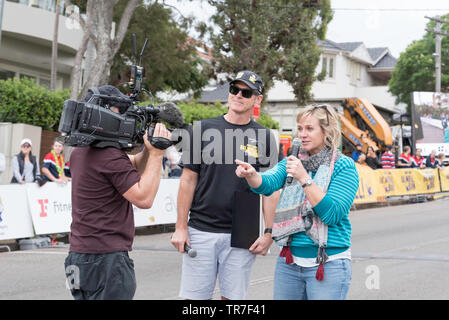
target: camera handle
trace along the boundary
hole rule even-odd
[[[152,126],[149,126],[148,131],[148,139],[153,147],[160,149],[160,150],[164,150],[171,146],[173,143],[169,139],[160,137],[153,137],[154,129],[156,129]]]

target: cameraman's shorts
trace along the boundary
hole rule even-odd
[[[183,257],[181,287],[179,295],[181,298],[193,300],[205,300],[212,299],[217,278],[219,283],[220,291],[220,295],[225,298],[233,300],[241,300],[246,298],[248,288],[250,280],[251,269],[256,256],[245,249],[230,247],[231,238],[231,234],[223,233],[215,233],[205,232],[189,227],[188,230],[190,243],[191,247],[197,251],[197,256],[193,258],[184,253]]]
[[[129,258],[127,251],[102,254],[90,254],[76,253],[70,251],[68,256],[65,261],[65,271],[67,280],[66,284],[75,300],[131,300],[135,294],[136,286],[136,281],[133,260]]]

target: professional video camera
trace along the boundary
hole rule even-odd
[[[132,91],[130,96],[101,94],[98,88],[90,88],[91,98],[87,101],[76,101],[71,99],[65,100],[58,130],[65,138],[64,144],[71,146],[91,146],[99,148],[112,147],[130,151],[139,143],[143,143],[143,136],[148,128],[148,137],[152,145],[160,149],[165,149],[173,144],[169,139],[153,137],[154,126],[158,122],[165,121],[173,128],[181,128],[184,124],[183,114],[174,103],[168,102],[155,107],[151,104],[146,106],[138,106],[138,96],[142,90],[147,91],[141,86],[144,75],[144,69],[141,65],[141,60],[148,43],[148,39],[146,39],[140,54],[139,66],[136,62],[136,44],[135,35],[133,34],[134,63],[131,68],[131,73],[129,85]],[[120,114],[113,112],[108,108],[116,105],[120,110]]]

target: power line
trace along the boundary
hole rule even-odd
[[[443,8],[438,9],[434,9],[414,8],[415,9],[407,8],[331,8],[331,10],[336,11],[386,11],[403,12],[418,11],[418,12],[439,11],[444,11],[449,12],[449,8],[447,9],[441,9]]]

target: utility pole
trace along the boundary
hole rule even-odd
[[[449,36],[449,33],[444,33],[446,32],[441,31],[441,27],[442,23],[449,24],[449,21],[441,20],[441,16],[432,17],[424,16],[428,19],[436,22],[435,30],[429,29],[425,30],[429,32],[435,34],[435,54],[434,52],[435,60],[435,91],[439,94],[441,91],[441,46],[442,36]]]
[[[4,5],[4,0],[0,0],[0,45],[1,47],[1,42],[2,26],[3,15]]]

